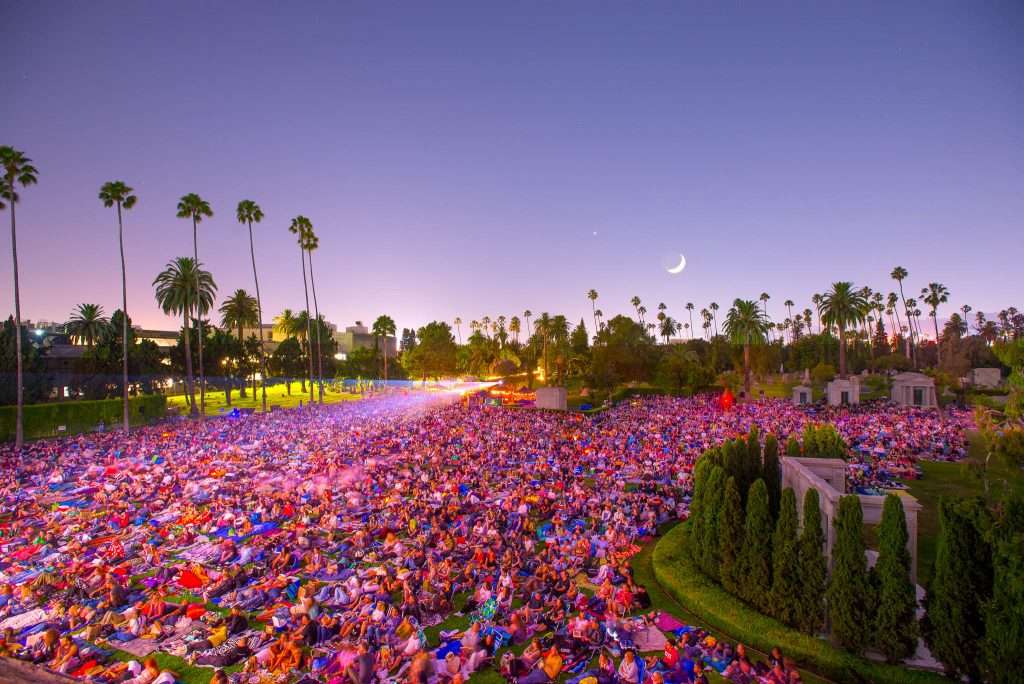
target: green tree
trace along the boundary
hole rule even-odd
[[[264,214],[258,204],[251,200],[243,200],[238,203],[236,211],[236,217],[239,223],[247,226],[250,245],[250,251],[256,294],[259,349],[259,360],[261,376],[262,402],[262,411],[267,412],[267,398],[266,394],[267,368],[263,334],[263,322],[261,298],[255,257],[252,224],[262,222]]]
[[[838,330],[839,342],[839,373],[841,378],[847,378],[847,331],[851,326],[855,327],[865,319],[871,305],[861,290],[856,288],[851,282],[842,281],[833,283],[831,290],[822,296],[819,312],[822,322],[828,326],[833,326]]]
[[[380,315],[375,321],[372,328],[372,333],[375,338],[375,343],[380,347],[380,339],[384,339],[382,351],[384,359],[384,381],[387,382],[388,378],[388,359],[387,338],[395,336],[397,329],[394,321],[390,316],[384,315]]]
[[[290,336],[278,344],[271,356],[271,368],[274,373],[285,380],[287,396],[291,396],[291,385],[295,377],[304,377],[306,366],[300,342],[296,337]],[[303,387],[302,392],[306,392]]]
[[[70,316],[66,326],[67,333],[74,340],[85,343],[87,347],[92,348],[109,322],[104,315],[103,306],[96,304],[84,303],[78,305]]]
[[[752,484],[748,493],[744,537],[744,544],[740,557],[740,567],[744,577],[741,595],[743,599],[763,612],[767,612],[769,606],[772,575],[772,556],[771,552],[772,522],[769,508],[767,487],[761,478]]]
[[[157,302],[166,315],[182,315],[185,354],[186,388],[191,414],[197,416],[197,407],[195,401],[190,335],[190,312],[195,311],[205,313],[212,305],[216,292],[216,285],[210,273],[202,269],[200,264],[188,257],[178,257],[167,264],[165,270],[158,274],[153,282]]]
[[[792,457],[799,457],[802,455],[800,443],[793,434],[790,434],[786,443],[786,455]]]
[[[0,327],[0,405],[9,405],[17,402],[18,396],[16,389],[15,375],[20,362],[25,374],[25,382],[21,386],[23,399],[30,403],[44,402],[50,394],[53,379],[46,373],[45,363],[41,354],[32,343],[28,329],[24,327],[15,327],[14,317],[9,317]],[[17,344],[15,331],[20,331],[21,345]],[[20,361],[16,356],[20,350]]]
[[[702,561],[701,565],[703,573],[716,581],[720,579],[720,560],[719,553],[720,519],[724,501],[724,494],[726,479],[725,469],[714,465],[708,475],[705,493],[703,497],[703,520]]]
[[[416,347],[407,353],[408,358],[403,360],[403,364],[411,374],[424,380],[431,378],[438,378],[455,373],[457,366],[457,348],[449,324],[439,321],[434,321],[418,329],[416,334],[418,341]]]
[[[177,217],[191,219],[193,227],[193,243],[194,249],[193,260],[196,265],[195,274],[197,278],[202,265],[198,257],[197,225],[204,219],[212,217],[213,213],[209,203],[195,193],[189,193],[181,198],[177,206]],[[201,415],[205,416],[205,389],[206,383],[203,353],[203,337],[202,320],[203,312],[195,311],[193,313],[198,324],[197,332],[200,397],[200,407]],[[201,285],[197,280],[197,289],[201,289]]]
[[[699,565],[701,561],[701,549],[704,536],[704,497],[706,490],[707,479],[714,464],[710,456],[712,450],[708,450],[699,458],[693,468],[692,475],[693,489],[687,522],[688,529],[687,533],[688,547],[687,552],[695,564]]]
[[[983,647],[983,672],[987,681],[999,684],[1009,684],[1018,680],[1024,669],[1024,554],[1020,553],[1024,545],[1024,500],[1018,492],[1009,496],[998,508],[991,535],[993,554],[993,587],[992,600],[987,603],[985,609],[985,637]]]
[[[779,514],[772,542],[773,558],[772,581],[769,612],[777,619],[790,626],[795,626],[798,620],[801,590],[799,546],[797,532],[797,514],[795,492],[790,488],[786,488],[781,494]]]
[[[803,508],[803,524],[799,541],[799,561],[800,593],[798,601],[796,618],[799,629],[808,634],[816,634],[822,624],[827,575],[827,564],[824,554],[825,540],[821,517],[818,491],[810,487],[804,495]]]
[[[732,344],[742,345],[743,349],[744,379],[744,393],[746,397],[750,398],[751,382],[750,359],[750,348],[752,344],[760,344],[765,342],[768,329],[768,323],[764,313],[755,301],[749,300],[736,299],[727,314],[724,326],[724,330]]]
[[[257,300],[242,289],[237,289],[232,296],[223,302],[219,309],[222,319],[222,325],[227,329],[237,329],[237,337],[240,345],[244,344],[244,326],[259,326],[259,311]],[[239,390],[242,398],[246,397],[244,382]]]
[[[110,181],[101,186],[98,196],[104,207],[109,208],[116,206],[117,210],[119,251],[120,255],[122,290],[122,324],[128,326],[126,265],[123,236],[123,210],[128,210],[134,207],[137,202],[137,198],[132,188],[128,186],[122,181]],[[122,396],[123,430],[128,434],[130,427],[130,421],[128,395],[129,333],[126,326],[121,332],[121,338],[123,343],[122,354]]]
[[[739,595],[742,582],[739,559],[744,543],[744,515],[738,487],[734,477],[729,477],[726,482],[719,522],[719,538],[720,579],[723,588],[735,595]]]
[[[911,555],[907,548],[909,538],[901,497],[890,493],[885,500],[879,532],[879,555],[874,569],[878,583],[878,597],[873,634],[876,646],[886,657],[889,662],[896,663],[912,655],[916,649],[918,632],[916,615],[917,605],[915,584],[911,580]]]
[[[966,677],[972,682],[982,682],[981,661],[985,627],[983,608],[992,595],[992,567],[991,550],[983,532],[987,513],[981,498],[942,498],[939,505],[940,531],[933,574],[926,600],[926,616],[922,630],[932,654],[943,664],[948,675],[957,680]]]
[[[863,517],[859,498],[854,495],[840,497],[837,515],[835,520],[836,538],[832,553],[833,568],[826,595],[833,638],[844,648],[859,654],[871,643],[872,611],[872,589],[869,577],[863,533]]]
[[[38,171],[24,154],[10,146],[0,146],[0,209],[5,208],[5,201],[9,205],[10,213],[15,309],[14,322],[16,330],[21,331],[19,270],[16,233],[16,214],[15,209],[20,197],[17,191],[17,186],[27,187],[37,182]],[[16,427],[15,450],[20,452],[24,441],[23,423],[24,405],[24,355],[22,349],[23,335],[15,334],[16,377]]]

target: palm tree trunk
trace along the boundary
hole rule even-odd
[[[935,333],[936,347],[937,362],[937,366],[941,364],[941,347],[939,337],[939,332],[937,324],[937,309],[933,309],[933,321]]]
[[[248,224],[250,243],[250,249],[256,292],[258,315],[258,329],[260,345],[260,356],[262,399],[262,409],[264,413],[267,411],[267,402],[266,389],[267,373],[262,324],[262,309],[259,284],[254,253],[254,247],[252,231],[252,223],[250,220]],[[255,378],[254,380],[254,397],[255,395]]]
[[[898,280],[901,300],[905,309],[908,321],[908,335],[907,358],[912,360],[912,365],[916,368],[916,349],[914,343],[914,332],[909,309],[907,306],[902,284],[902,280]]]
[[[120,200],[117,204],[120,255],[122,275],[122,299],[123,327],[122,351],[123,359],[122,367],[123,375],[123,430],[127,434],[130,428],[129,401],[128,392],[128,319],[126,289],[126,268],[123,241],[123,227],[121,203]]]
[[[240,320],[239,322],[238,329],[238,336],[240,344],[240,350],[243,355],[244,351],[243,327]],[[242,381],[240,384],[239,394],[240,398],[246,398],[247,379],[243,375]],[[254,391],[254,399],[255,397],[255,389]]]
[[[599,330],[598,326],[596,310],[596,301],[591,299],[592,303],[592,309],[595,326],[594,332],[595,340]]]
[[[689,310],[690,326],[690,338],[692,341],[693,337],[693,331],[694,327],[692,315],[692,309]]]
[[[321,326],[315,286],[315,280],[312,262],[312,254],[311,250],[308,254],[310,273],[310,283],[312,288],[316,326],[317,375],[318,393],[319,402],[323,405],[323,387],[322,364],[321,337]],[[386,373],[386,359],[385,361],[385,375]]]
[[[197,223],[194,213],[193,216],[194,258],[195,263],[197,286],[195,306],[197,317],[197,334],[198,358],[200,381],[200,417],[205,419],[205,376],[203,358],[203,332],[201,302],[202,297],[199,290],[201,283],[199,276],[199,265],[197,245]]]
[[[16,372],[16,428],[15,449],[19,453],[24,443],[24,430],[23,426],[24,412],[23,378],[22,337],[20,310],[20,295],[18,262],[16,240],[16,227],[14,189],[14,178],[9,175],[11,194],[10,204],[11,222],[11,237],[13,265],[15,308]]]
[[[311,404],[314,400],[312,345],[312,339],[310,323],[309,292],[306,276],[306,265],[305,250],[300,247],[300,255],[302,262],[302,268],[306,310],[306,323],[307,331],[306,335],[309,378],[309,400]]]
[[[750,344],[748,342],[744,344],[744,381],[745,397],[749,400],[751,397],[751,382],[750,359]]]
[[[189,318],[190,314],[190,307],[186,305],[183,317],[183,329],[185,353],[186,379],[186,392],[190,407],[190,413],[194,418],[197,414],[197,409],[195,399],[194,390],[193,371],[191,350]]]

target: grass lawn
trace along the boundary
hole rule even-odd
[[[254,398],[250,387],[247,391],[247,398],[240,398],[237,391],[232,392],[231,406],[227,408],[224,391],[207,391],[205,402],[207,415],[215,416],[234,408],[251,408],[257,411],[262,411],[262,395],[259,387]],[[308,403],[309,396],[308,391],[304,394],[300,391],[300,386],[297,382],[292,384],[292,394],[288,395],[284,383],[267,387],[267,397],[268,409],[273,406],[284,408],[293,408],[299,406],[300,400],[304,404]],[[324,401],[328,404],[361,399],[361,395],[334,391],[325,384],[324,393]],[[187,415],[188,411],[184,394],[167,397],[167,405],[169,409],[175,407],[183,415]],[[199,395],[197,390],[195,399],[199,402]]]

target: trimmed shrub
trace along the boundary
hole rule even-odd
[[[24,409],[24,433],[26,438],[32,439],[70,435],[95,431],[102,421],[108,428],[114,429],[120,427],[123,417],[123,400],[118,398],[102,400],[79,400],[26,405]],[[146,395],[129,398],[130,425],[140,425],[150,423],[163,418],[166,413],[166,397],[162,395]],[[15,438],[16,416],[16,406],[1,406],[0,411],[0,441],[11,441]]]
[[[918,632],[916,614],[917,603],[915,586],[911,579],[911,557],[906,545],[909,539],[902,502],[899,496],[890,493],[885,500],[879,532],[879,555],[874,568],[878,585],[878,600],[874,629],[875,645],[886,657],[889,662],[896,663],[912,655],[916,649]]]
[[[772,542],[773,560],[772,580],[769,613],[785,624],[792,626],[796,624],[798,612],[800,588],[796,501],[794,491],[788,487],[781,495],[779,515]]]
[[[708,476],[702,501],[703,511],[703,534],[700,551],[701,566],[706,575],[715,580],[719,580],[720,564],[719,554],[720,516],[723,505],[726,475],[724,469],[713,465]]]
[[[868,571],[863,534],[863,518],[859,498],[854,495],[840,497],[837,515],[835,520],[836,538],[832,553],[832,572],[826,594],[832,634],[837,643],[851,651],[860,654],[871,642],[873,593]]]
[[[787,439],[785,451],[786,455],[790,457],[799,457],[802,455],[801,446],[799,442],[794,435],[791,434]]]

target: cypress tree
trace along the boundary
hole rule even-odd
[[[740,556],[740,565],[743,576],[741,591],[741,598],[765,613],[768,606],[771,586],[771,545],[772,525],[768,502],[767,488],[763,480],[758,478],[750,488],[748,496],[744,535],[744,543]]]
[[[799,542],[799,561],[800,595],[798,608],[797,623],[800,630],[806,633],[814,635],[820,630],[823,620],[824,597],[827,577],[827,564],[824,554],[825,537],[822,525],[818,491],[812,488],[806,491],[803,503],[803,526]]]
[[[985,510],[980,499],[943,499],[939,505],[941,526],[932,581],[926,600],[925,638],[933,655],[942,662],[950,678],[961,679],[964,675],[972,682],[982,682],[980,662],[984,633],[982,609],[992,594],[992,573],[991,550],[981,531]]]
[[[854,495],[840,497],[837,515],[835,520],[836,538],[832,553],[832,571],[826,595],[833,637],[843,647],[859,655],[871,641],[872,611],[872,587],[870,582],[863,536],[863,518],[859,498]]]
[[[700,559],[700,545],[703,538],[703,527],[704,523],[703,510],[703,500],[708,473],[713,465],[706,453],[697,460],[693,470],[693,494],[691,498],[687,522],[688,532],[686,539],[687,551],[692,560],[699,563]]]
[[[707,479],[706,490],[702,501],[703,511],[703,536],[701,540],[701,568],[705,575],[717,581],[720,579],[719,539],[720,515],[724,499],[725,479],[725,472],[720,466],[713,466]]]
[[[745,480],[745,473],[744,454],[741,448],[742,444],[733,440],[728,440],[722,446],[723,459],[726,477],[733,477],[737,480],[737,485],[741,486]]]
[[[795,493],[790,487],[782,491],[779,514],[772,542],[773,562],[772,582],[770,602],[770,614],[787,625],[795,625],[797,620],[800,592],[799,563],[796,502]]]
[[[790,434],[786,443],[786,455],[792,457],[799,457],[802,455],[800,443],[793,434]]]
[[[899,496],[891,494],[886,497],[879,532],[879,554],[875,567],[878,584],[878,597],[874,631],[875,644],[890,663],[896,663],[912,655],[916,649],[918,632],[916,614],[917,604],[915,584],[911,580],[911,556],[906,547],[909,539],[902,502]]]
[[[756,425],[751,427],[748,437],[746,447],[746,465],[745,469],[747,478],[746,483],[748,486],[763,475],[762,456],[762,450],[759,431]]]
[[[805,427],[803,435],[802,446],[803,455],[807,457],[816,457],[819,455],[817,445],[817,427],[812,423],[808,423]]]
[[[1024,547],[1024,500],[1017,494],[1008,498],[1002,509],[1002,514],[993,529],[993,594],[985,612],[985,637],[983,647],[983,668],[986,680],[998,684],[1008,684],[1017,680],[1024,671],[1024,555],[1021,551]]]
[[[773,517],[778,515],[781,490],[781,471],[778,452],[778,442],[774,434],[769,434],[765,440],[763,474],[768,491],[770,508]]]
[[[744,525],[744,516],[738,488],[734,477],[729,477],[726,483],[719,523],[719,548],[721,583],[725,590],[735,595],[739,595],[739,586],[742,577],[739,564],[739,556],[743,547]]]

